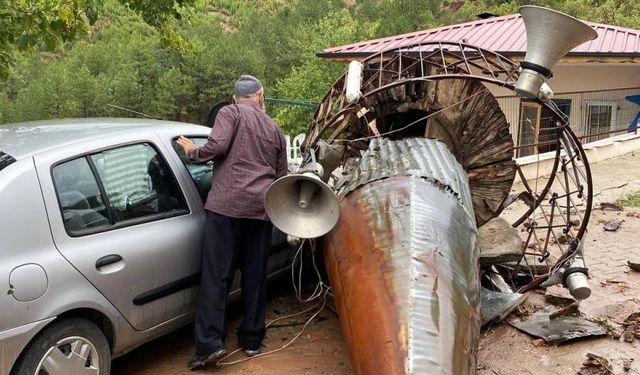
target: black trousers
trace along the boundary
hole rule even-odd
[[[199,296],[196,311],[195,333],[196,353],[200,355],[209,354],[225,347],[226,331],[227,325],[225,313],[226,299],[232,285],[236,267],[240,269],[244,318],[237,332],[239,344],[246,349],[258,349],[265,335],[265,314],[267,262],[272,233],[272,224],[268,221],[252,219],[239,219],[207,211],[202,250],[202,272]]]

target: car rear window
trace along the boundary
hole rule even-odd
[[[1,151],[0,152],[0,171],[7,167],[16,161],[16,159],[9,155]]]

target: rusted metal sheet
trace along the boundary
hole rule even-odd
[[[455,191],[447,178],[464,172],[451,153],[444,152],[439,160],[429,158],[438,148],[437,141],[424,139],[418,148],[430,151],[423,154],[416,152],[398,154],[400,160],[414,159],[420,163],[377,162],[364,155],[360,164],[375,168],[387,177],[367,182],[345,195],[341,202],[341,215],[337,227],[323,239],[325,259],[340,316],[344,336],[351,355],[355,374],[474,374],[479,330],[479,299],[477,231],[467,185],[460,184]],[[389,142],[388,149],[400,149],[407,141]],[[369,153],[379,161],[386,160],[375,153]]]

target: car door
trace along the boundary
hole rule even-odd
[[[106,297],[136,330],[145,330],[193,309],[199,280],[201,230],[204,222],[201,204],[183,191],[186,182],[177,180],[173,168],[153,139],[149,139],[87,152],[59,161],[51,157],[40,160],[38,168],[49,215],[55,244],[61,254]]]
[[[187,158],[183,150],[177,143],[177,137],[172,137],[168,143],[174,151],[173,156],[177,156],[188,172],[195,187],[203,203],[206,202],[211,185],[213,181],[213,173],[215,173],[215,168],[213,168],[213,162],[201,163],[196,163]],[[287,235],[274,226],[272,234],[272,239],[267,266],[267,271],[268,275],[272,275],[281,272],[290,266],[293,258],[294,252],[287,240]],[[207,143],[207,136],[201,135],[199,136],[186,136],[191,140],[199,147]],[[240,273],[237,271],[231,290],[231,294],[237,294],[240,288]]]

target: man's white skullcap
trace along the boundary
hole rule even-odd
[[[243,75],[235,82],[235,95],[241,97],[246,97],[251,96],[259,91],[263,87],[260,81],[256,78],[252,76],[248,75]]]

